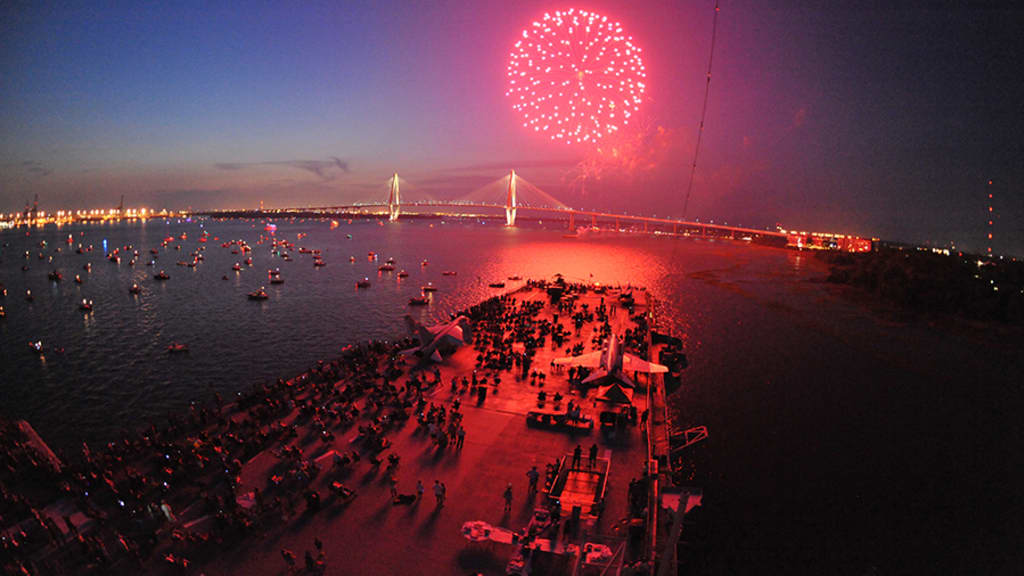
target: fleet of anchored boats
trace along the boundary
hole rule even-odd
[[[256,245],[270,242],[272,255],[288,262],[292,261],[291,252],[296,250],[293,242],[274,237],[275,226],[268,224],[265,230],[270,231],[270,236],[260,235]],[[231,240],[222,243],[221,248],[230,249],[231,254],[246,255],[245,259],[232,265],[233,272],[240,275],[246,267],[253,267],[252,248],[245,240]],[[204,230],[198,239],[199,245],[190,255],[191,259],[179,260],[177,265],[196,269],[205,259],[204,252],[210,234]],[[128,264],[134,266],[140,253],[130,245],[125,245],[108,252],[106,257],[110,262],[120,264],[122,255],[129,257]],[[427,306],[431,304],[432,296],[439,289],[429,280],[421,289],[420,295],[409,298],[408,306]],[[312,255],[314,268],[327,266],[319,249],[299,247],[297,253]],[[172,245],[175,251],[183,251],[179,241],[188,239],[184,233],[177,237],[169,236],[163,239],[160,248],[169,249]],[[395,258],[390,258],[377,267],[379,275],[396,272]],[[248,300],[263,301],[271,298],[263,285],[259,289],[247,294]],[[268,270],[269,284],[278,285],[285,283],[280,268]],[[185,343],[173,342],[167,348],[169,353],[187,352],[189,347]],[[93,311],[94,301],[83,297],[78,308],[88,314]],[[163,269],[151,275],[158,282],[168,281],[172,277]],[[53,269],[47,276],[50,282],[62,282],[63,274],[57,269]],[[28,342],[30,349],[41,355],[46,351],[41,341]],[[357,289],[370,288],[372,284],[368,276],[354,282]],[[93,247],[79,244],[75,251],[78,255],[93,252]],[[138,296],[143,292],[138,283],[132,283],[128,290],[131,295]],[[154,267],[160,250],[155,247],[149,251],[153,258],[146,265]],[[457,272],[453,270],[443,270],[440,275],[447,277],[457,276]],[[488,285],[493,288],[505,288],[505,281],[496,281]],[[409,273],[403,269],[394,274],[399,279],[407,278]],[[370,251],[367,258],[372,263],[379,259],[376,252]],[[26,290],[25,299],[30,302],[34,301],[32,290]],[[83,269],[87,274],[92,271],[91,263],[84,263]],[[82,277],[76,273],[74,280],[76,284],[83,284]],[[0,297],[6,297],[7,291],[0,283]],[[521,276],[509,276],[508,281],[521,281]],[[0,305],[0,319],[6,318],[4,307]],[[425,259],[419,263],[424,270],[430,263]],[[354,265],[357,260],[355,256],[351,256],[348,261]],[[46,258],[41,250],[37,255],[40,260]],[[73,243],[73,236],[68,235],[67,244]],[[24,272],[30,270],[27,264],[21,267]],[[40,245],[44,250],[48,245],[44,240]],[[299,233],[298,240],[304,238],[307,234]],[[30,258],[30,251],[25,251],[25,259]],[[47,262],[54,262],[52,254]],[[345,237],[351,239],[351,233]]]

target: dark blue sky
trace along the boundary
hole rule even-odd
[[[135,3],[3,3],[0,17],[0,211],[16,211],[36,192],[43,208],[108,206],[124,193],[128,204],[196,208],[339,203],[382,195],[388,174],[398,169],[411,195],[459,196],[500,177],[509,168],[569,204],[668,215],[680,214],[699,116],[714,2],[593,2],[578,4],[527,1],[514,3],[444,2],[312,3],[269,5],[194,3],[139,8]],[[736,223],[836,231],[983,248],[987,179],[995,179],[997,250],[1024,254],[1024,180],[1022,51],[1024,12],[1013,5],[924,2],[722,2],[705,138],[688,216]],[[617,19],[643,50],[648,83],[647,99],[619,154],[558,144],[524,129],[505,94],[508,54],[521,31],[548,12],[575,6]]]

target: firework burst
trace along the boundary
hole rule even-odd
[[[617,22],[588,11],[569,9],[548,14],[525,30],[511,52],[508,67],[508,89],[506,95],[513,99],[513,108],[521,114],[524,127],[549,136],[552,140],[570,143],[598,142],[622,129],[639,109],[645,89],[645,73],[640,50]]]

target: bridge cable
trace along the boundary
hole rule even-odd
[[[719,9],[719,2],[716,0],[712,27],[711,44],[709,55],[706,77],[706,83],[700,122],[699,126],[691,172],[684,202],[682,217],[681,219],[685,221],[689,201],[692,191],[697,164],[697,160],[701,146],[706,114],[710,87],[713,56],[716,38]]]

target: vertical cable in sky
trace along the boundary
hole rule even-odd
[[[715,5],[712,29],[711,44],[707,69],[705,91],[700,122],[692,165],[681,218],[685,221],[689,201],[692,191],[699,152],[701,145],[704,127],[710,87],[713,57],[717,28],[717,21],[719,10],[718,0],[716,0]]]

